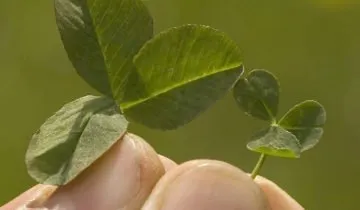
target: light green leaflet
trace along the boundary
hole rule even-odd
[[[67,104],[57,112],[44,123],[33,137],[29,145],[26,155],[26,164],[30,175],[37,181],[44,184],[61,185],[65,184],[72,180],[82,171],[90,165],[113,145],[126,132],[128,123],[124,117],[119,112],[118,108],[112,99],[104,97],[86,96]]]
[[[239,107],[249,115],[256,118],[269,121],[269,127],[259,132],[251,138],[251,142],[247,144],[248,149],[267,155],[292,158],[296,158],[300,157],[300,153],[313,147],[318,143],[323,133],[323,129],[326,119],[326,113],[324,107],[316,101],[308,100],[298,104],[288,111],[282,119],[277,123],[276,118],[278,108],[280,87],[278,82],[275,76],[266,70],[252,70],[246,77],[239,80],[235,86],[233,91],[234,97]]]
[[[291,133],[284,129],[278,126],[273,125],[268,128],[261,131],[252,137],[251,142],[248,143],[247,148],[254,151],[268,155],[281,157],[292,158],[296,158],[300,157],[300,153],[301,153],[300,149],[301,147],[299,142],[296,137]]]
[[[142,1],[138,0],[55,0],[55,10],[57,23],[63,43],[69,58],[78,73],[87,83],[100,92],[108,96],[113,96],[121,101],[126,90],[131,89],[132,84],[128,84],[129,77],[136,79],[136,75],[132,75],[135,71],[132,61],[133,57],[143,45],[148,40],[153,36],[153,21]]]
[[[207,26],[197,25],[184,25],[184,26],[173,28],[157,35],[153,39],[146,43],[136,56],[134,62],[138,70],[138,75],[143,85],[143,90],[137,99],[126,103],[122,103],[121,107],[125,115],[151,128],[164,129],[174,129],[189,122],[220,98],[224,96],[227,91],[231,89],[243,72],[242,63],[242,55],[237,45],[223,33]]]

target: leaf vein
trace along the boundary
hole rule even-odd
[[[232,66],[228,66],[228,68],[223,68],[213,72],[209,72],[206,74],[201,75],[184,81],[182,81],[171,86],[165,87],[162,89],[156,92],[155,92],[148,97],[137,100],[132,102],[124,103],[121,106],[123,110],[123,111],[146,101],[148,101],[160,95],[172,90],[173,89],[178,88],[185,85],[186,84],[190,83],[195,82],[204,78],[208,76],[210,76],[227,71],[234,71],[242,65],[240,64],[233,64]]]

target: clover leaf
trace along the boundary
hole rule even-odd
[[[269,121],[269,127],[258,132],[253,136],[247,146],[249,150],[261,153],[258,163],[254,169],[251,177],[255,178],[264,162],[266,155],[289,158],[299,158],[301,153],[315,146],[319,141],[323,134],[323,127],[326,121],[326,113],[324,107],[318,102],[311,100],[307,100],[292,107],[278,123],[276,117],[278,111],[279,95],[280,86],[276,77],[268,71],[264,70],[254,70],[239,80],[234,87],[233,94],[236,102],[241,109],[247,114],[256,118]]]
[[[104,95],[83,97],[67,104],[47,120],[33,137],[27,150],[26,159],[29,174],[38,182],[47,184],[62,185],[72,180],[109,149],[127,130],[128,119],[154,129],[171,130],[187,124],[221,98],[232,88],[243,72],[242,63],[242,56],[238,45],[225,34],[208,26],[191,24],[171,28],[153,36],[153,20],[141,0],[86,0],[82,1],[72,0],[54,0],[56,20],[62,41],[68,56],[78,74],[91,86]]]

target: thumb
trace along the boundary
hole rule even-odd
[[[40,184],[35,186],[18,196],[8,203],[1,207],[0,206],[0,210],[7,210],[22,209],[26,209],[26,205],[25,207],[24,205],[32,203],[34,204],[37,203],[42,203],[56,190],[56,186],[44,185]]]

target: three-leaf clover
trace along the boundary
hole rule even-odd
[[[56,21],[65,50],[76,71],[86,82],[104,96],[86,96],[67,104],[47,120],[32,138],[26,154],[26,163],[30,176],[40,183],[59,185],[67,184],[103,154],[126,133],[128,121],[140,123],[150,128],[164,130],[172,130],[189,123],[227,93],[232,88],[243,73],[242,55],[237,44],[222,32],[208,26],[191,24],[171,28],[154,35],[152,17],[141,0],[84,0],[80,1],[70,0],[55,0]]]
[[[280,87],[278,80],[273,74],[265,70],[260,70],[256,69],[249,72],[245,77],[240,79],[235,86],[233,92],[234,97],[239,107],[247,114],[253,117],[270,122],[269,126],[255,134],[247,145],[248,149],[262,154],[256,167],[253,172],[253,178],[257,175],[262,163],[267,155],[290,158],[299,158],[301,153],[315,146],[319,141],[323,133],[323,129],[326,119],[326,113],[324,107],[318,102],[311,100],[307,100],[296,105],[292,108],[277,122]]]

